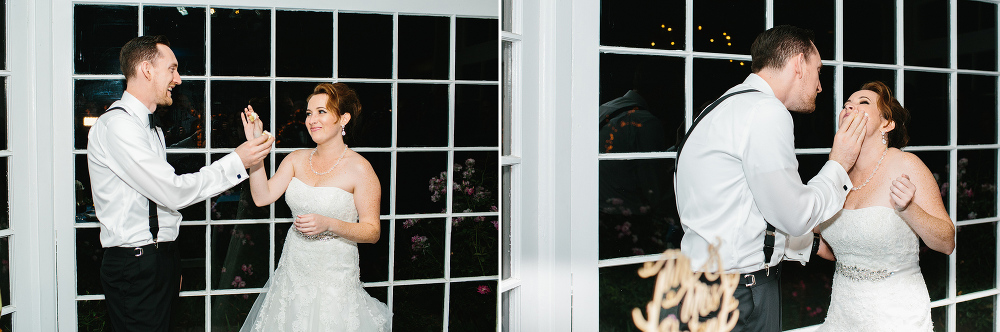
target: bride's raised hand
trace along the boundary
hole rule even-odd
[[[243,125],[245,135],[248,141],[258,137],[263,133],[263,122],[259,117],[253,110],[252,106],[248,105],[241,114],[241,118]]]
[[[890,197],[893,208],[901,212],[907,209],[912,202],[914,196],[916,191],[916,187],[910,180],[908,175],[904,174],[892,181],[890,188]]]

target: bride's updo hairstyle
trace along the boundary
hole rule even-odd
[[[906,125],[910,117],[909,110],[903,107],[893,95],[889,87],[881,81],[872,81],[862,85],[861,90],[867,90],[875,92],[878,96],[877,107],[883,118],[895,122],[895,128],[885,134],[888,147],[898,148],[902,148],[906,146],[908,142],[908,137]]]
[[[360,115],[361,109],[361,104],[354,90],[343,83],[320,83],[314,89],[313,93],[307,97],[307,102],[314,96],[324,94],[328,96],[328,100],[325,106],[327,110],[334,112],[338,119],[345,113],[351,114],[351,122],[348,124],[353,127]]]

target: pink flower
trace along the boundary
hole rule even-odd
[[[468,188],[466,188],[465,193],[468,195],[472,196],[474,193],[474,189],[470,187]]]
[[[481,285],[477,287],[477,292],[484,295],[490,293],[491,291],[490,287],[486,285]]]
[[[492,212],[496,212],[498,211],[498,207],[494,205],[490,207],[490,211]]]
[[[476,222],[480,222],[485,221],[485,217],[483,216],[476,216],[478,217],[474,217],[474,219]]]
[[[492,222],[493,226],[497,229],[499,229],[499,224],[497,220],[493,220]]]
[[[417,222],[417,220],[413,219],[406,219],[408,220],[404,221],[403,226],[405,228],[409,228],[414,226]]]

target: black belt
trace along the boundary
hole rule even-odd
[[[164,251],[173,249],[174,243],[173,241],[167,241],[165,242],[159,242],[137,247],[111,247],[105,248],[106,252],[110,254],[123,256],[128,255],[132,255],[136,257],[142,257],[146,251]]]
[[[740,274],[740,278],[738,286],[750,288],[770,282],[777,279],[781,273],[781,263],[753,272]]]

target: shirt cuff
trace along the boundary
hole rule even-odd
[[[853,185],[850,180],[848,173],[840,163],[832,160],[828,160],[820,171],[819,173],[830,179],[838,187],[837,189],[846,197]]]
[[[236,185],[249,178],[249,176],[244,167],[241,159],[237,153],[233,152],[217,161],[223,168],[226,178],[232,185]]]
[[[801,236],[786,236],[784,256],[784,260],[797,261],[804,265],[809,262],[814,237],[812,232],[810,232]],[[838,163],[836,166],[840,167]]]

